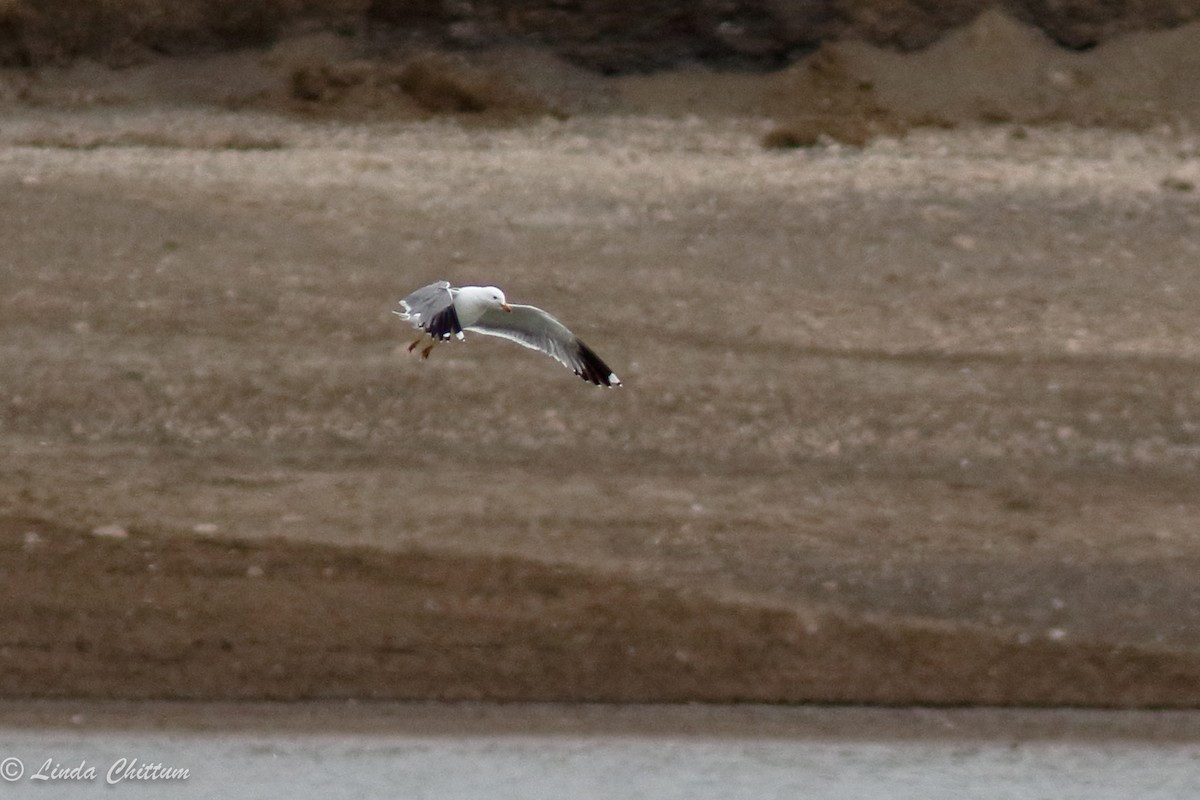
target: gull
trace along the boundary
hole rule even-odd
[[[444,279],[419,289],[398,302],[402,310],[392,312],[422,331],[407,349],[410,353],[425,341],[426,334],[431,338],[420,351],[422,359],[428,358],[435,345],[452,337],[463,340],[465,331],[500,337],[551,356],[585,380],[599,386],[611,387],[621,385],[621,381],[602,359],[558,320],[542,309],[529,305],[509,304],[501,290],[493,286],[473,286],[453,287]]]

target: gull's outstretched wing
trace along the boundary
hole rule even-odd
[[[415,291],[400,301],[401,311],[394,311],[398,316],[430,334],[436,340],[448,340],[452,335],[463,340],[463,332],[454,305],[454,297],[457,291],[446,281],[438,281]]]
[[[561,323],[548,313],[534,306],[511,304],[511,312],[490,309],[476,322],[468,326],[468,330],[511,340],[528,348],[540,351],[554,358],[582,378],[600,386],[618,386],[621,382],[608,365]]]

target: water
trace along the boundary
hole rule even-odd
[[[239,706],[186,707],[181,711],[160,704],[142,718],[136,705],[71,713],[65,721],[23,711],[0,727],[0,772],[14,778],[18,758],[24,774],[0,785],[0,797],[75,798],[375,798],[581,798],[688,798],[842,798],[1031,800],[1200,798],[1200,715],[1100,714],[1093,712],[948,712],[730,708],[612,710],[563,707],[441,708],[430,706],[338,710],[256,707],[248,720]],[[151,777],[169,770],[187,770],[186,779]]]

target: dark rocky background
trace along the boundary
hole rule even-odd
[[[1015,0],[997,3],[973,0],[933,3],[920,0],[824,0],[702,0],[698,3],[663,0],[632,5],[613,0],[198,0],[12,0],[0,4],[0,63],[11,67],[61,64],[83,56],[117,66],[139,62],[156,54],[173,55],[204,53],[267,44],[296,30],[327,30],[370,40],[382,52],[412,42],[453,49],[475,49],[515,43],[543,46],[578,65],[606,73],[649,71],[697,62],[725,69],[772,69],[791,62],[829,41],[856,40],[899,50],[921,49],[990,8],[997,8],[1042,31],[1052,40],[1068,48],[1087,49],[1121,32],[1177,26],[1200,16],[1200,2],[1193,0]]]

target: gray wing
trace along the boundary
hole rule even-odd
[[[448,340],[452,335],[461,340],[464,336],[454,305],[454,298],[458,291],[445,280],[434,283],[417,290],[399,301],[402,310],[393,312],[416,327],[423,330],[435,339]]]
[[[476,322],[468,326],[468,330],[503,338],[549,355],[573,371],[576,375],[599,386],[616,386],[622,383],[608,365],[561,323],[548,313],[534,306],[511,304],[511,312],[490,309]]]

